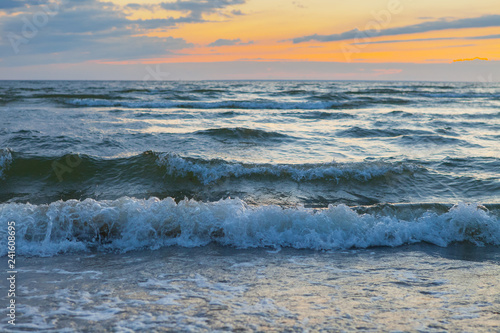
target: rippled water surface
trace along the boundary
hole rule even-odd
[[[148,331],[162,326],[164,331],[292,330],[439,331],[499,330],[498,248],[500,240],[500,84],[494,83],[273,81],[136,82],[74,81],[0,81],[0,225],[16,222],[17,254],[27,259],[19,268],[24,277],[20,291],[22,330],[83,330],[90,323],[99,331]],[[6,228],[1,229],[1,256],[6,256]],[[131,265],[136,262],[142,267],[140,272]]]
[[[57,199],[116,199],[122,196],[192,198],[211,201],[229,197],[238,197],[252,203],[299,204],[326,207],[329,203],[364,204],[414,202],[459,202],[497,203],[499,197],[500,85],[491,83],[354,82],[42,82],[3,81],[0,87],[0,149],[0,171],[4,176],[0,197],[2,201],[49,203]]]

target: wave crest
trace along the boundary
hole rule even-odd
[[[181,101],[177,100],[159,101],[118,101],[98,99],[70,99],[63,102],[71,106],[92,107],[110,107],[133,108],[151,108],[166,109],[173,108],[196,109],[265,109],[288,110],[296,109],[311,110],[336,109],[360,109],[369,107],[375,105],[395,105],[410,104],[410,101],[394,98],[387,98],[383,99],[379,98],[351,99],[339,100],[334,98],[325,97],[321,98],[315,98],[310,101],[290,101],[260,100],[234,100],[212,101],[188,101]],[[182,99],[178,95],[177,99]]]
[[[238,199],[229,199],[206,203],[190,200],[184,200],[177,203],[171,198],[160,200],[156,198],[141,200],[125,197],[114,201],[76,200],[54,202],[49,205],[14,204],[0,204],[0,224],[5,225],[10,221],[16,221],[18,253],[22,255],[49,256],[60,253],[86,251],[94,249],[125,252],[138,249],[157,249],[164,246],[198,247],[213,243],[240,248],[285,247],[301,249],[327,250],[381,246],[395,246],[423,242],[444,246],[454,242],[470,242],[479,246],[487,244],[500,245],[500,222],[497,216],[477,205],[461,203],[444,212],[428,210],[423,213],[419,212],[403,220],[394,215],[360,213],[344,205],[333,206],[320,210],[302,208],[283,208],[276,206],[250,206]],[[2,245],[0,255],[6,256],[6,227],[0,231]]]
[[[218,138],[225,139],[276,139],[289,137],[287,135],[276,132],[247,128],[237,127],[235,128],[217,128],[201,130],[194,133],[200,135],[205,135]]]
[[[309,164],[248,164],[227,162],[223,160],[206,160],[184,157],[169,153],[159,153],[157,159],[158,165],[165,167],[168,175],[175,177],[179,176],[184,177],[190,176],[194,177],[204,184],[208,184],[219,180],[223,178],[235,177],[236,178],[252,176],[267,176],[288,178],[297,181],[329,180],[352,179],[360,181],[366,181],[378,177],[385,176],[389,173],[401,174],[407,172],[411,173],[424,168],[413,164],[404,164],[402,163],[394,164],[379,162],[335,163]]]

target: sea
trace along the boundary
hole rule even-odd
[[[11,332],[500,332],[500,83],[490,82],[240,81],[144,81],[0,81],[0,244],[2,311],[0,331]],[[9,305],[15,300],[15,321]]]

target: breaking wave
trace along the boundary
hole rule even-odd
[[[497,210],[490,211],[481,205],[461,203],[444,209],[439,205],[425,209],[418,209],[398,215],[396,206],[388,213],[383,210],[369,213],[358,212],[344,205],[330,206],[326,209],[284,208],[277,206],[250,206],[240,199],[228,199],[207,203],[191,200],[184,200],[177,203],[171,198],[160,200],[156,198],[145,200],[124,197],[114,201],[78,200],[60,201],[45,205],[10,203],[0,205],[0,224],[5,225],[13,220],[16,225],[17,254],[32,256],[50,256],[62,253],[96,250],[125,252],[140,249],[156,249],[166,246],[197,247],[212,243],[239,248],[288,247],[300,249],[328,250],[382,246],[394,247],[406,244],[425,242],[444,247],[454,242],[469,242],[479,246],[489,244],[500,245],[500,223]],[[6,256],[6,228],[1,228],[1,256]]]
[[[300,164],[250,164],[230,162],[222,160],[207,160],[177,156],[176,154],[164,153],[159,153],[157,160],[158,165],[165,167],[168,175],[176,177],[194,177],[204,184],[208,184],[224,178],[234,177],[236,178],[253,176],[286,178],[298,181],[327,180],[333,180],[338,181],[341,179],[349,180],[368,181],[374,178],[385,176],[390,173],[395,174],[411,173],[426,169],[415,164],[374,162],[342,163]]]

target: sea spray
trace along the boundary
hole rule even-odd
[[[227,199],[209,203],[186,199],[177,203],[171,198],[160,200],[156,198],[145,200],[124,197],[113,201],[87,199],[83,201],[74,200],[54,202],[48,205],[10,203],[0,204],[0,224],[5,225],[9,221],[15,221],[17,226],[18,255],[49,256],[61,253],[93,250],[125,252],[144,248],[155,249],[166,246],[197,247],[212,243],[239,248],[286,247],[299,249],[330,250],[379,246],[395,246],[423,242],[444,246],[454,242],[468,242],[480,247],[487,244],[500,245],[500,221],[497,212],[490,212],[475,204],[459,203],[443,213],[440,209],[419,211],[406,219],[401,219],[394,214],[374,213],[361,213],[345,205],[331,205],[325,209],[311,209],[302,207],[284,208],[273,205],[252,206],[239,199]]]

